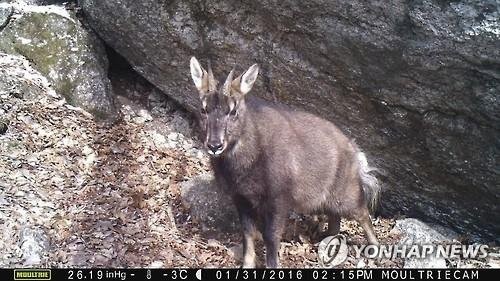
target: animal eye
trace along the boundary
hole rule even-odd
[[[206,115],[207,114],[207,110],[206,109],[202,107],[200,111],[202,114]]]
[[[237,111],[235,107],[234,109],[232,109],[229,113],[230,116],[236,116],[237,115]]]

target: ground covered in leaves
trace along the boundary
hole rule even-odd
[[[0,55],[0,75],[9,75],[12,79],[3,81],[4,87],[0,89],[0,222],[0,267],[29,266],[74,267],[237,267],[241,256],[240,237],[238,233],[206,233],[191,216],[180,198],[181,183],[209,170],[207,159],[193,133],[193,124],[189,115],[155,89],[142,82],[124,87],[113,85],[120,94],[116,102],[120,113],[116,120],[105,122],[96,120],[86,112],[71,106],[51,89],[49,83],[29,66],[28,62],[15,57]],[[318,267],[316,250],[319,240],[311,235],[307,217],[292,217],[281,247],[282,267]],[[399,238],[391,230],[394,224],[393,219],[375,219],[376,232],[382,243],[392,244]],[[402,261],[376,260],[358,260],[350,256],[344,267],[402,267]],[[342,232],[347,235],[349,244],[365,243],[361,228],[354,222],[342,221]],[[118,77],[113,83],[121,82]]]

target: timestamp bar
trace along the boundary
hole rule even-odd
[[[0,269],[0,276],[1,280],[102,280],[223,280],[402,280],[453,280],[457,279],[470,280],[481,280],[494,278],[500,273],[500,269],[285,269],[169,269],[149,269],[145,268],[137,269],[113,268],[71,268],[61,269],[49,268],[45,269],[41,268],[37,269],[21,268],[23,269]]]

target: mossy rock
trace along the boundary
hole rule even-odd
[[[14,5],[15,15],[0,33],[0,51],[12,54],[19,54],[24,56],[33,63],[34,68],[41,72],[51,83],[56,92],[64,96],[69,102],[101,117],[114,113],[111,84],[107,76],[108,63],[104,47],[96,36],[84,28],[73,13],[58,6],[33,6],[35,9],[25,8],[18,10],[20,8]]]

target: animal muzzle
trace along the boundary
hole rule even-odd
[[[222,153],[223,149],[223,143],[218,141],[214,142],[207,143],[207,148],[209,149],[209,153],[214,153],[212,154],[217,155],[221,153]]]
[[[218,156],[223,152],[226,147],[225,142],[225,127],[219,122],[208,122],[206,139],[205,140],[205,144],[207,148],[209,154],[213,156]]]
[[[209,138],[207,142],[206,141],[206,146],[209,154],[214,156],[218,156],[219,155],[224,151],[226,146],[225,145],[224,139],[222,138],[216,137],[218,138]]]

